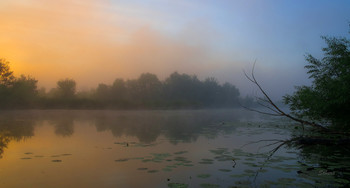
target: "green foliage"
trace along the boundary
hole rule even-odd
[[[4,59],[0,59],[0,85],[5,86],[6,86],[10,85],[13,80],[14,80],[13,71],[11,71],[9,66],[9,62]]]
[[[284,102],[290,106],[292,112],[300,117],[305,117],[317,121],[323,121],[331,123],[333,128],[339,128],[343,130],[350,130],[350,124],[349,108],[350,104],[350,42],[347,38],[323,37],[328,47],[322,49],[324,56],[322,59],[317,59],[310,54],[305,57],[309,64],[304,67],[308,70],[309,77],[312,81],[312,86],[301,86],[296,88],[296,92],[292,95],[286,95],[284,98]]]
[[[37,80],[31,77],[22,75],[18,78],[14,78],[12,70],[11,72],[9,65],[9,62],[4,60],[5,59],[0,59],[0,108],[24,108],[33,107],[37,101],[38,97],[37,84]]]

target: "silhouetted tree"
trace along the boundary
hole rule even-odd
[[[0,59],[0,85],[2,85],[6,86],[10,85],[13,80],[14,80],[13,71],[11,71],[9,66],[9,62],[4,59]]]
[[[112,92],[113,98],[119,101],[120,100],[121,100],[125,99],[126,91],[126,85],[124,80],[122,79],[116,79],[113,83],[111,88]]]
[[[215,78],[208,78],[203,81],[199,80],[195,75],[180,74],[176,72],[172,73],[165,81],[161,82],[155,74],[147,73],[141,74],[139,78],[131,80],[116,79],[111,86],[103,83],[99,84],[97,88],[90,91],[84,91],[76,92],[76,82],[72,79],[62,79],[57,82],[57,87],[52,89],[47,94],[45,88],[37,89],[37,80],[28,76],[22,76],[16,79],[12,74],[7,61],[0,59],[0,71],[1,75],[0,86],[0,108],[13,108],[32,107],[55,108],[89,108],[93,107],[122,108],[141,108],[145,107],[149,108],[168,107],[172,108],[183,107],[231,107],[236,106],[239,96],[239,90],[234,86],[227,83],[220,85]]]
[[[11,84],[14,79],[13,73],[10,69],[9,64],[9,62],[4,59],[0,59],[0,107],[2,108],[8,105],[11,93],[9,89],[9,88]]]
[[[127,99],[130,103],[130,104],[134,105],[138,105],[139,102],[140,104],[140,92],[137,80],[127,80],[126,83],[127,95]]]
[[[164,86],[167,100],[172,102],[173,103],[181,105],[195,105],[199,103],[200,99],[201,91],[202,86],[201,88],[202,83],[200,82],[196,76],[192,76],[185,74],[180,74],[176,72],[173,72],[165,81]]]
[[[65,78],[67,79],[59,80],[57,83],[57,90],[56,90],[58,97],[66,99],[70,99],[74,98],[76,91],[76,82],[72,79]]]
[[[312,80],[312,86],[302,86],[295,88],[298,90],[292,95],[286,95],[284,98],[285,103],[289,105],[293,113],[299,117],[306,117],[312,120],[318,121],[322,120],[331,123],[332,127],[343,130],[350,130],[350,118],[349,114],[350,98],[350,40],[345,38],[325,37],[321,37],[327,42],[327,47],[323,48],[324,56],[321,60],[316,58],[311,55],[307,55],[306,59],[309,63],[305,67],[308,71],[309,76]]]
[[[96,98],[100,101],[105,101],[103,102],[110,101],[111,99],[111,94],[110,87],[108,85],[104,84],[99,84],[96,90]]]
[[[145,74],[141,74],[137,81],[139,96],[143,104],[144,103],[152,103],[159,99],[161,95],[162,85],[162,84],[159,80],[156,75],[149,73],[143,73]]]
[[[20,75],[22,76],[20,77],[15,79],[13,82],[11,89],[11,94],[12,104],[18,106],[32,106],[37,100],[38,99],[37,80],[29,76]]]
[[[239,99],[240,93],[238,88],[237,88],[233,85],[227,82],[222,86],[221,91],[219,98],[222,99],[222,104],[226,104],[226,106],[230,107],[234,106],[238,106],[238,105],[240,98]],[[243,100],[245,100],[244,98]]]
[[[3,59],[0,59],[0,102],[1,108],[27,107],[33,106],[36,101],[38,96],[37,89],[37,80],[31,77],[22,75],[18,78],[14,78],[12,70],[11,72],[9,65],[9,62]]]
[[[212,77],[206,78],[202,86],[201,98],[202,102],[203,103],[207,106],[220,105],[218,104],[220,99],[219,97],[221,88],[216,79]]]

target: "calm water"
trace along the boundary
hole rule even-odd
[[[331,165],[336,169],[340,166],[349,167],[343,162],[349,160],[342,154],[338,154],[338,163],[331,159],[323,161],[328,167],[322,166],[323,162],[308,156],[309,152],[291,147],[279,149],[267,162],[268,154],[264,153],[271,150],[278,145],[266,146],[272,143],[267,141],[246,145],[253,141],[268,139],[290,139],[291,131],[285,128],[291,124],[285,121],[257,115],[240,110],[189,110],[187,111],[22,111],[0,112],[0,187],[187,187],[223,187],[236,186],[241,187],[268,186],[338,186],[347,184],[348,170],[339,175],[339,170],[329,171]],[[339,162],[339,158],[344,160]]]

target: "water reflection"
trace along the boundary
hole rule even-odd
[[[111,132],[114,137],[130,136],[135,137],[142,143],[150,143],[155,142],[160,135],[164,135],[172,144],[176,144],[180,142],[195,142],[199,136],[203,134],[209,138],[215,138],[218,133],[224,129],[226,133],[231,131],[235,128],[231,126],[225,126],[225,122],[238,122],[242,118],[249,118],[253,115],[232,110],[218,110],[214,111],[199,110],[195,111],[104,111],[21,111],[7,112],[0,114],[0,157],[11,140],[17,141],[34,136],[34,130],[36,126],[40,126],[45,122],[54,127],[54,131],[55,135],[63,137],[71,137],[74,133],[74,127],[83,123],[88,122],[93,124],[98,132]]]
[[[0,157],[1,159],[4,152],[4,149],[8,147],[9,142],[14,141],[18,141],[26,139],[31,137],[34,136],[34,129],[35,121],[31,120],[25,120],[19,119],[14,115],[8,115],[6,119],[1,118],[0,121]]]
[[[116,115],[106,114],[95,119],[95,124],[97,131],[111,131],[115,137],[120,137],[124,135],[137,137],[140,142],[145,143],[150,143],[155,141],[162,134],[173,143],[182,142],[191,142],[196,141],[199,135],[204,131],[210,129],[211,136],[216,135],[221,129],[214,129],[215,126],[223,125],[222,121],[237,122],[238,118],[233,114],[215,114],[205,111],[188,112],[184,111],[179,111],[177,112],[149,112],[136,114],[132,113],[130,114]]]
[[[350,184],[350,146],[346,143],[315,143],[317,144],[299,146],[299,152],[300,160],[297,162],[301,165],[297,172],[298,176],[309,179],[315,182],[315,186],[320,187],[324,187],[325,185],[335,187],[342,187],[346,185],[349,186]]]
[[[286,139],[291,137],[286,125],[279,120],[265,123],[259,120],[258,125],[248,122],[255,118],[255,114],[251,114],[236,110],[154,111],[54,111],[17,111],[0,113],[0,167],[0,182],[6,182],[7,187],[25,187],[29,184],[38,187],[158,187],[183,184],[197,187],[211,183],[224,187],[233,186],[281,186],[290,187],[301,186],[344,185],[348,184],[350,164],[349,151],[344,148],[323,148],[318,146],[298,148],[291,146],[288,150],[282,149],[265,164],[266,154],[257,153],[263,145],[255,144],[240,148],[248,142],[264,139]],[[60,177],[71,180],[62,183]],[[258,170],[259,174],[255,183],[254,176]],[[81,174],[80,180],[75,174]],[[45,180],[47,184],[39,184]],[[264,169],[259,168],[265,163]],[[19,177],[24,181],[18,182]]]
[[[74,131],[74,121],[73,117],[68,117],[60,119],[53,121],[52,122],[53,126],[54,124],[55,129],[55,133],[56,135],[65,137],[73,135]]]
[[[140,142],[147,143],[154,142],[158,137],[161,133],[161,131],[164,125],[163,122],[163,117],[152,114],[148,116],[136,115],[121,115],[113,116],[115,115],[106,114],[106,115],[95,118],[95,124],[97,131],[110,131],[114,137],[120,137],[124,135],[137,137]]]

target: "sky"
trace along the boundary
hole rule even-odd
[[[80,0],[0,0],[0,57],[10,61],[10,65],[16,76],[29,75],[39,80],[39,87],[53,88],[59,79],[72,78],[77,81],[78,89],[85,90],[96,87],[100,83],[111,84],[116,78],[135,79],[142,73],[155,73],[162,81],[174,71],[198,76],[199,78],[214,77],[221,83],[230,82],[239,88],[242,96],[255,94],[256,90],[244,76],[243,70],[249,72],[256,60],[255,74],[260,83],[273,98],[280,99],[284,94],[293,92],[295,85],[311,84],[303,67],[306,65],[305,56],[308,52],[317,57],[322,57],[321,49],[326,46],[320,36],[349,36],[350,1],[346,0],[236,0]]]

